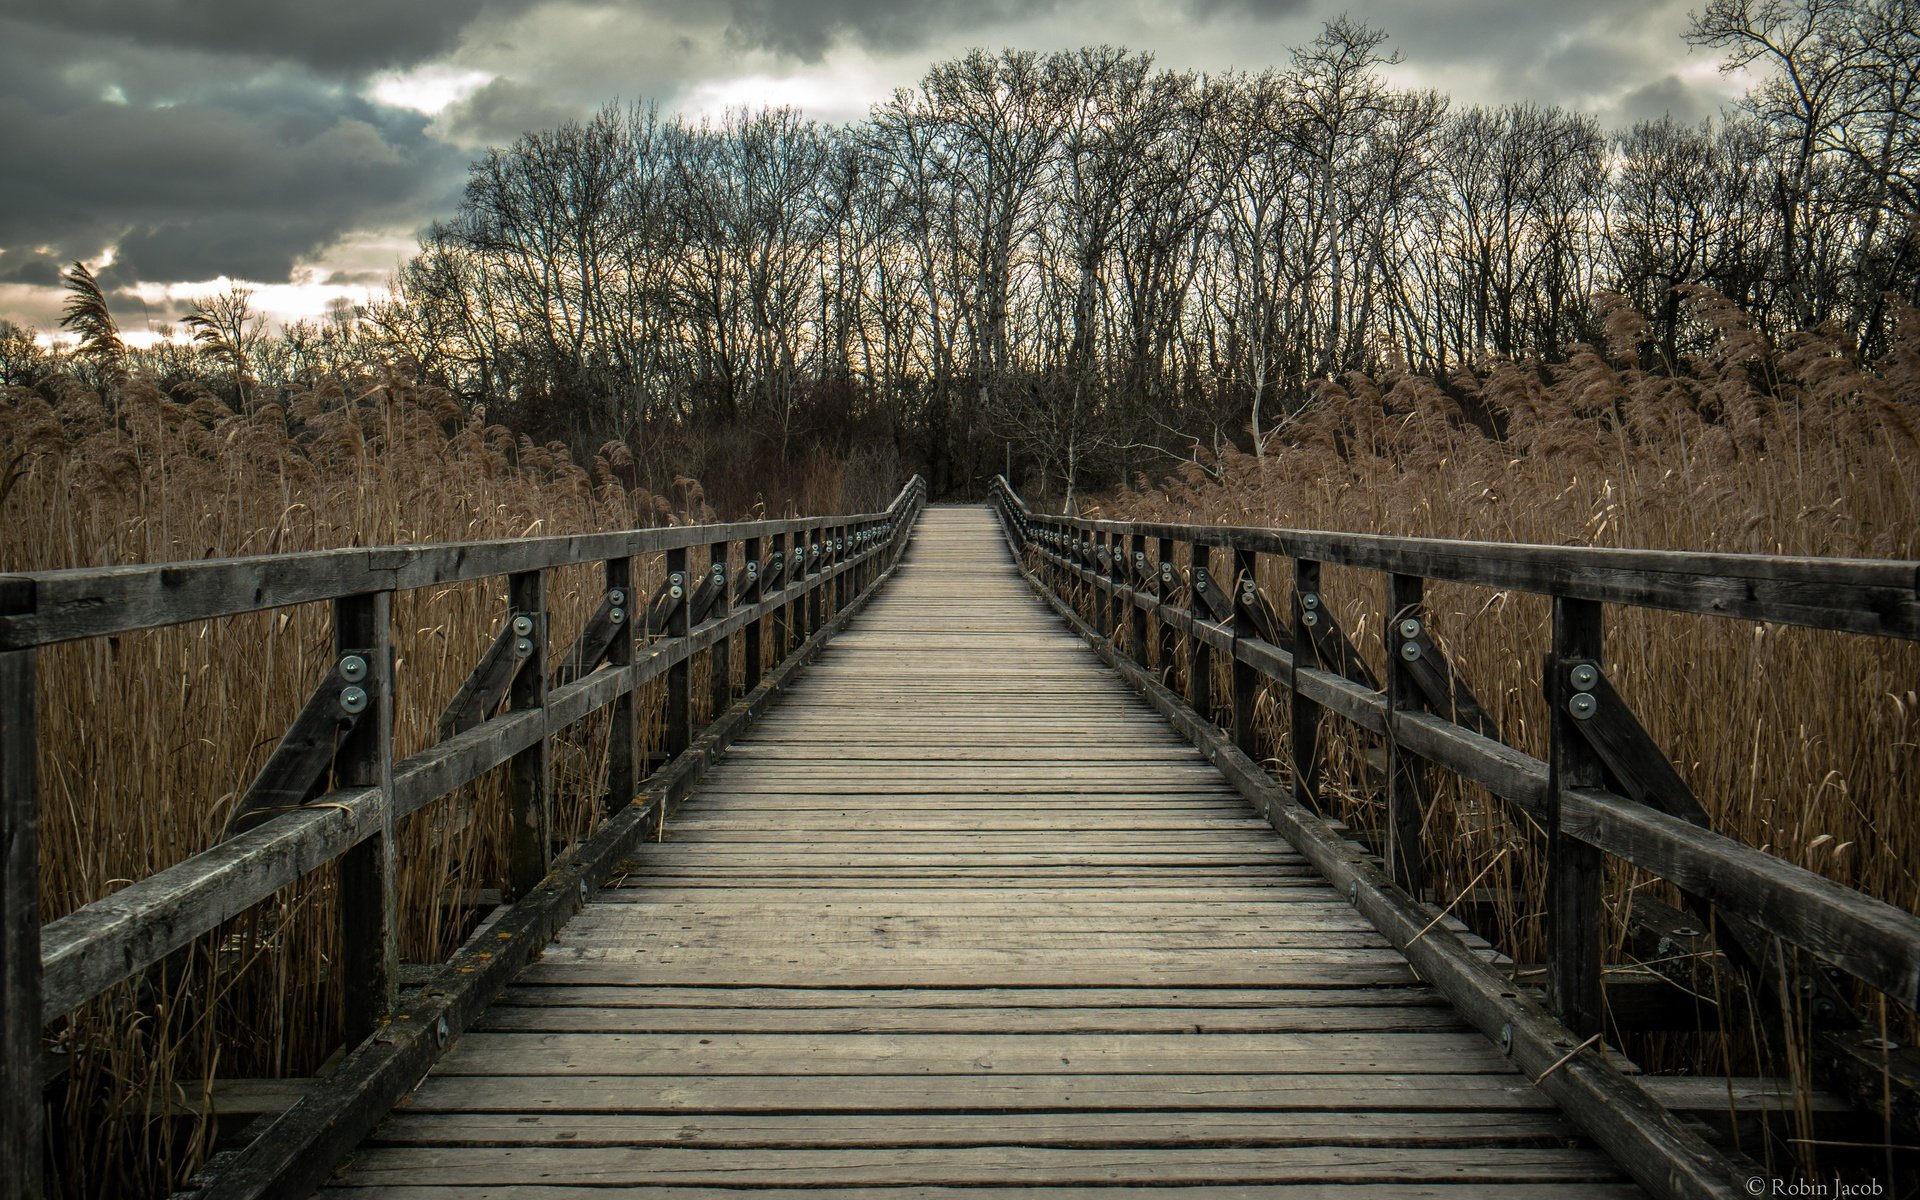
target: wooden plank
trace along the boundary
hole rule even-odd
[[[36,706],[36,652],[30,649],[0,652],[0,1062],[6,1067],[0,1074],[0,1196],[8,1200],[40,1200],[43,1184],[44,1104],[42,1094],[42,956],[39,911],[39,865]]]
[[[343,1042],[351,1046],[369,1035],[392,1010],[397,992],[399,956],[396,904],[396,861],[393,745],[394,689],[390,594],[378,593],[336,601],[334,616],[335,656],[365,651],[367,708],[333,753],[335,779],[340,786],[373,788],[378,798],[379,815],[371,835],[344,852],[338,861],[339,912],[343,998]]]
[[[1543,689],[1549,709],[1549,778],[1547,824],[1547,945],[1549,968],[1547,999],[1557,1017],[1582,1038],[1604,1029],[1602,924],[1599,920],[1603,882],[1603,858],[1593,846],[1574,837],[1566,824],[1563,799],[1566,789],[1596,787],[1605,779],[1601,760],[1577,730],[1578,692],[1571,676],[1581,662],[1597,665],[1602,653],[1602,611],[1599,603],[1556,596],[1553,602],[1553,645]]]
[[[1387,1184],[1305,1183],[1261,1185],[1257,1195],[1263,1200],[1568,1200],[1641,1200],[1645,1193],[1627,1184],[1558,1181],[1548,1191],[1538,1183],[1507,1184],[1477,1180],[1467,1183],[1398,1182]],[[570,1185],[471,1185],[437,1186],[429,1184],[366,1185],[348,1180],[339,1185],[368,1200],[579,1200],[579,1189]],[[1156,1187],[1131,1184],[1119,1186],[1049,1187],[1044,1194],[1047,1200],[1248,1200],[1248,1188],[1239,1185]],[[595,1187],[592,1195],[603,1200],[737,1200],[743,1193],[727,1187],[661,1187],[649,1184],[635,1187]],[[1034,1200],[1031,1188],[917,1186],[887,1189],[888,1200]],[[808,1200],[875,1200],[873,1188],[807,1187]]]
[[[544,735],[513,755],[509,767],[509,845],[506,890],[515,899],[530,892],[547,873],[552,851],[551,743]],[[544,709],[549,701],[548,648],[550,633],[545,574],[538,570],[513,574],[509,579],[509,605],[516,619],[525,616],[532,626],[524,636],[530,645],[509,688],[508,705],[513,711]]]

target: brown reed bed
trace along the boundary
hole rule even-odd
[[[240,415],[207,393],[178,400],[137,381],[104,398],[69,381],[54,403],[27,389],[0,391],[0,570],[17,571],[392,544],[568,533],[715,519],[696,480],[680,479],[662,496],[638,485],[624,447],[611,444],[587,471],[557,446],[541,447],[462,409],[443,393],[373,377],[332,382]],[[40,669],[42,920],[51,920],[214,844],[231,809],[332,659],[327,606],[308,606],[48,647]],[[69,1195],[159,1195],[179,1185],[205,1157],[217,1133],[205,1086],[216,1077],[300,1076],[323,1070],[341,1035],[332,873],[322,872],[286,889],[141,977],[92,1002],[57,1027],[54,1174]],[[490,777],[409,817],[399,832],[402,960],[442,961],[471,929],[482,889],[500,887],[504,873],[505,782]],[[397,671],[395,755],[406,756],[434,741],[436,720],[494,634],[504,608],[503,580],[404,591],[393,602]],[[555,741],[556,832],[578,838],[597,822],[607,743],[603,717]],[[555,570],[548,581],[556,646],[569,644],[604,587],[594,566]],[[842,471],[824,462],[806,499],[832,508]],[[642,694],[650,745],[662,740],[657,685]],[[695,678],[697,706],[709,689]]]
[[[1701,292],[1691,302],[1707,351],[1679,364],[1643,364],[1644,322],[1621,303],[1604,300],[1607,344],[1580,348],[1563,364],[1489,362],[1441,382],[1401,372],[1332,380],[1254,456],[1235,452],[1191,464],[1173,478],[1106,496],[1089,515],[1555,544],[1920,559],[1920,312],[1899,305],[1899,339],[1871,372],[1829,334],[1809,332],[1771,345],[1726,301]],[[1920,911],[1920,813],[1913,805],[1920,764],[1920,647],[1878,639],[1610,606],[1605,637],[1610,676],[1710,810],[1716,829],[1912,911]],[[1445,904],[1469,897],[1477,925],[1519,963],[1544,961],[1544,868],[1540,839],[1484,792],[1443,775],[1426,823],[1431,878]],[[1538,665],[1549,643],[1550,609],[1543,598],[1457,585],[1429,584],[1432,631],[1514,745],[1544,758],[1546,725]],[[1694,1036],[1627,1037],[1628,1050],[1649,1068],[1716,1074],[1763,1073],[1807,1081],[1802,1013],[1769,1014],[1791,1034],[1783,1045],[1752,1023]],[[1326,775],[1338,817],[1378,834],[1385,811],[1373,739],[1334,720]],[[1322,594],[1376,672],[1383,672],[1384,579],[1375,573],[1326,568]],[[1605,901],[1614,962],[1627,959],[1628,908],[1636,892],[1676,901],[1664,884],[1613,863]],[[1876,995],[1860,996],[1864,1012],[1910,1044],[1917,1023]],[[1286,716],[1269,705],[1262,727],[1274,770],[1286,773]],[[1291,589],[1281,562],[1263,567],[1262,585],[1285,610]]]

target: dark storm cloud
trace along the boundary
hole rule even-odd
[[[1294,16],[1309,10],[1311,0],[1184,0],[1188,11],[1196,17],[1209,18],[1225,15],[1241,15],[1270,20]]]
[[[556,100],[545,91],[503,76],[489,82],[464,99],[452,105],[435,119],[432,129],[435,134],[457,143],[468,145],[502,145],[511,143],[527,132],[554,128],[570,120],[578,120],[587,115],[580,109]]]
[[[256,71],[212,71],[202,51],[126,50],[67,31],[0,21],[0,251],[0,271],[22,283],[45,278],[46,267],[118,248],[111,275],[123,282],[197,280],[223,275],[262,281],[284,281],[298,259],[349,232],[383,221],[424,222],[458,179],[464,156],[426,135],[427,117],[369,102],[339,84],[292,66]]]
[[[833,45],[848,42],[883,51],[902,51],[922,46],[949,32],[981,28],[1015,16],[1026,17],[1047,13],[1061,6],[1054,0],[728,0],[720,7],[728,16],[727,34],[736,43],[793,56],[804,61],[818,61]],[[712,10],[713,5],[684,2],[678,6],[689,14]]]
[[[417,63],[446,52],[455,46],[462,31],[484,11],[525,7],[516,0],[308,0],[304,2],[241,0],[33,0],[10,8],[11,15],[25,21],[105,39],[275,61],[295,61],[322,71],[359,73]]]

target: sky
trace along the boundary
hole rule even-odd
[[[1388,32],[1403,61],[1389,72],[1396,84],[1438,88],[1462,104],[1531,100],[1596,114],[1611,129],[1666,113],[1698,121],[1741,91],[1709,50],[1690,51],[1683,38],[1693,0],[892,0],[82,0],[0,0],[0,319],[53,331],[63,299],[57,274],[76,258],[95,268],[128,341],[141,345],[199,297],[242,283],[277,324],[320,315],[339,296],[358,303],[381,288],[427,224],[456,210],[467,165],[482,149],[589,114],[609,101],[656,101],[664,112],[716,115],[735,105],[790,104],[825,122],[855,121],[896,88],[915,85],[928,66],[976,47],[1051,50],[1106,43],[1152,52],[1160,66],[1207,71],[1277,67],[1342,11]]]

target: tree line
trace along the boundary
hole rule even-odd
[[[1064,498],[1232,444],[1257,454],[1328,378],[1396,363],[1439,379],[1487,357],[1551,359],[1599,334],[1594,296],[1616,292],[1648,317],[1645,363],[1674,363],[1706,337],[1681,301],[1691,288],[1712,288],[1770,332],[1825,327],[1869,361],[1887,345],[1890,294],[1920,303],[1920,44],[1913,0],[1714,0],[1694,14],[1689,37],[1760,80],[1737,108],[1695,125],[1669,117],[1610,132],[1591,116],[1535,104],[1457,106],[1439,93],[1391,87],[1386,33],[1343,17],[1273,70],[1209,75],[1155,68],[1152,56],[1104,46],[1057,53],[977,51],[937,66],[848,126],[824,126],[789,108],[731,112],[715,123],[663,117],[655,107],[608,105],[590,120],[526,135],[473,163],[459,211],[431,228],[384,298],[340,334],[534,434],[587,450],[614,441],[667,472],[698,431],[733,430],[727,450],[785,462],[821,446],[887,445],[897,461],[926,470],[937,494],[970,494],[1009,463],[1035,488]],[[207,337],[239,340],[230,322]]]

